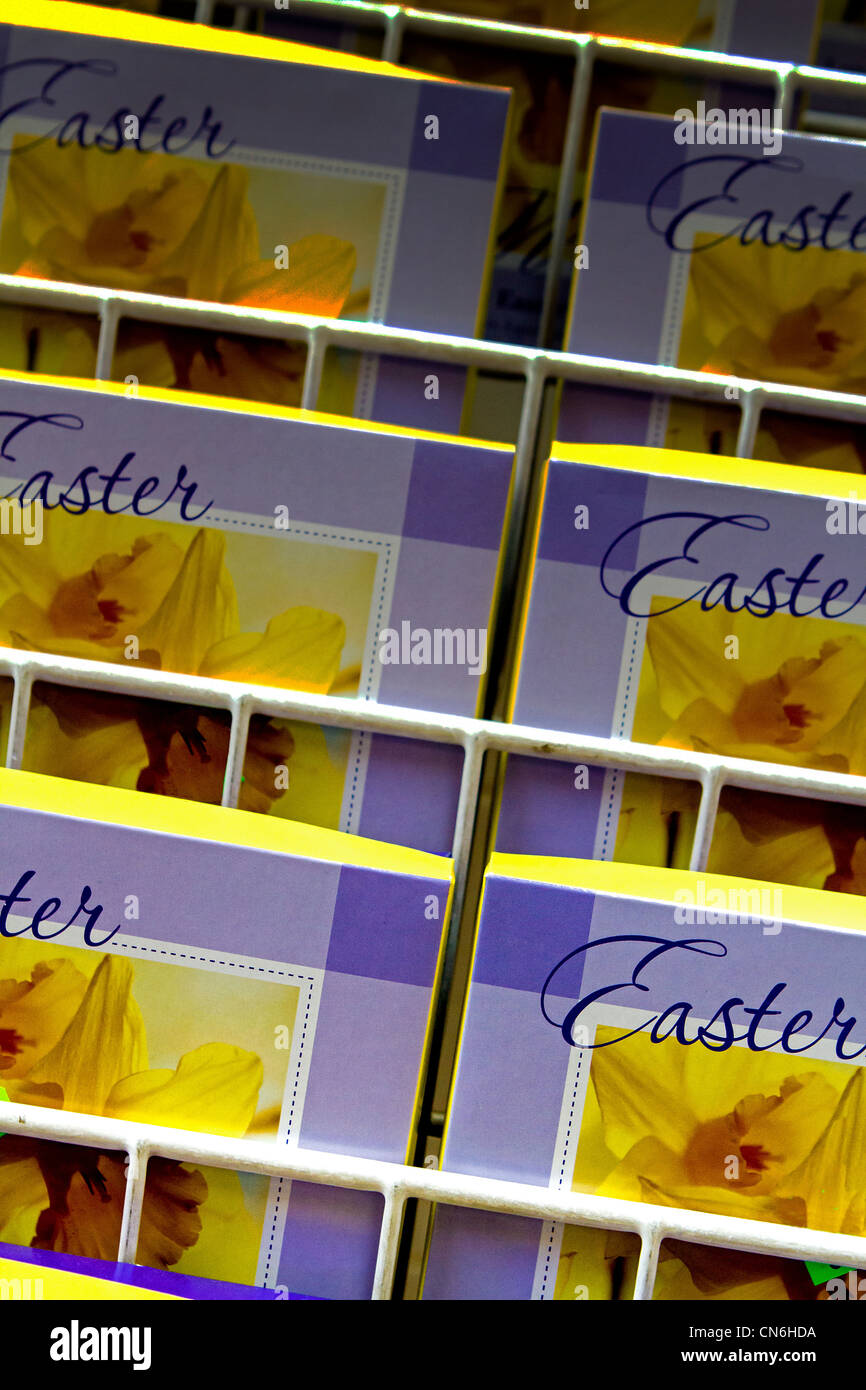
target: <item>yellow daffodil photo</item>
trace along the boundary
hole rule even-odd
[[[318,692],[358,686],[357,658],[350,669],[341,664],[347,639],[346,621],[337,613],[304,602],[265,617],[261,594],[266,587],[260,555],[256,575],[242,574],[250,537],[168,523],[157,529],[134,519],[92,511],[73,519],[53,513],[46,520],[43,544],[28,547],[23,535],[6,534],[0,552],[0,645],[112,663],[136,661],[147,667]],[[361,588],[355,607],[371,594],[375,562],[364,554],[298,542],[291,559],[298,578],[286,574],[285,587],[308,591],[318,581],[335,595],[335,577],[352,575]],[[248,630],[241,616],[241,606],[259,613],[257,630]],[[244,581],[246,604],[242,605],[230,565]],[[273,540],[275,566],[285,557],[284,542]],[[256,547],[269,542],[255,536]]]
[[[866,813],[861,807],[727,786],[722,790],[707,865],[708,872],[758,880],[862,895],[866,894]],[[629,774],[624,777],[614,855],[616,862],[688,869],[700,795],[697,785],[675,779]]]
[[[637,741],[860,775],[866,770],[863,723],[866,718],[866,633],[855,625],[775,614],[758,625],[747,615],[683,607],[669,613],[654,612],[647,626],[647,642],[639,685],[633,734]],[[711,872],[863,895],[866,891],[866,815],[857,807],[726,787],[722,793],[707,866]],[[687,868],[699,803],[697,786],[680,780],[628,775],[623,780],[614,858],[621,862]],[[739,640],[739,660],[727,662],[722,656],[727,638]]]
[[[274,615],[268,606],[274,571],[251,554],[266,539],[168,523],[156,529],[140,520],[95,512],[72,518],[53,512],[46,514],[42,545],[28,547],[23,536],[6,535],[0,548],[0,644],[99,661],[130,664],[320,693],[354,694],[358,687],[376,564],[372,553],[274,539],[274,564],[282,566],[286,593],[298,600]],[[42,684],[34,689],[23,761],[27,770],[216,803],[221,799],[231,724],[226,712]],[[288,794],[284,814],[337,828],[349,742],[316,726],[255,719],[248,734],[240,808],[268,812]],[[324,605],[312,606],[319,591]]]
[[[614,1044],[594,1051],[573,1179],[574,1190],[632,1200],[856,1235],[866,1235],[866,1169],[861,1161],[866,1127],[866,1089],[862,1067],[816,1059],[802,1060],[771,1052],[758,1053],[736,1046],[721,1054],[669,1040],[655,1044],[642,1032],[618,1043],[622,1028],[599,1027],[594,1042]],[[705,1280],[705,1288],[731,1288],[755,1275],[734,1262],[728,1268],[720,1264],[715,1282]]]
[[[706,1247],[678,1240],[665,1240],[661,1245],[652,1296],[655,1301],[818,1301],[822,1287],[813,1283],[804,1262],[719,1247]],[[632,1299],[640,1252],[640,1239],[631,1233],[566,1226],[563,1231],[557,1270],[554,1299],[558,1301],[626,1301]]]
[[[861,432],[856,426],[840,421],[823,421],[785,412],[763,411],[761,417],[752,456],[767,461],[819,468],[831,471],[861,473],[866,471],[866,451]],[[669,402],[664,442],[666,447],[689,451],[734,456],[736,451],[739,423],[739,410],[728,406],[672,400]]]
[[[0,1083],[13,1101],[233,1136],[276,1134],[289,1052],[274,1046],[275,1029],[293,1030],[298,994],[296,987],[109,954],[19,939],[4,941],[0,950]],[[0,1241],[72,1254],[115,1260],[123,1207],[125,1155],[7,1134],[0,1138]],[[161,1268],[175,1268],[183,1258],[210,1277],[254,1281],[266,1183],[156,1158],[149,1167],[138,1255],[139,1261]]]
[[[37,682],[32,693],[22,765],[26,771],[219,805],[221,801],[232,723],[227,712]],[[254,716],[248,730],[238,808],[339,830],[344,787],[350,751],[351,734],[309,723]]]
[[[768,247],[758,240],[743,247],[734,236],[713,246],[714,234],[698,234],[694,242],[677,364],[681,367],[837,391],[862,393],[866,384],[866,276],[858,253],[837,251],[831,256],[818,246],[795,251],[784,247]]]
[[[297,407],[301,404],[306,352],[304,343],[284,342],[238,334],[219,334],[165,325],[124,321],[119,328],[112,374],[114,380],[126,383],[133,380],[143,385],[246,400],[253,400],[286,407]]]
[[[0,231],[0,272],[300,314],[367,318],[371,311],[374,273],[384,211],[384,187],[376,183],[290,170],[261,169],[130,149],[114,152],[42,143],[17,136]],[[119,327],[113,379],[288,406],[300,405],[305,348],[302,344],[122,320]],[[0,313],[0,364],[22,369],[85,377],[93,374],[97,325],[77,322],[79,315],[42,313],[34,337],[34,311],[5,308]],[[340,396],[346,412],[351,414],[353,381]]]
[[[636,741],[859,775],[866,769],[866,631],[856,625],[777,613],[757,623],[752,615],[686,605],[667,613],[659,611],[669,600],[655,599],[649,621],[632,736]],[[724,659],[725,641],[737,637],[739,659]]]
[[[0,306],[0,367],[18,371],[30,371],[46,375],[89,378],[95,373],[99,325],[96,319],[80,314],[4,304]]]
[[[821,1300],[822,1286],[814,1283],[804,1262],[719,1247],[706,1247],[682,1241],[670,1240],[662,1242],[653,1294],[654,1301],[789,1301],[812,1302]]]
[[[760,793],[727,786],[723,791],[708,862],[708,871],[861,895],[866,894],[866,812],[860,806]]]
[[[356,261],[354,246],[338,238],[322,235],[275,243],[287,249],[282,258],[273,248],[263,257],[255,211],[249,199],[250,172],[242,166],[127,150],[109,154],[98,149],[38,143],[19,135],[16,139],[0,236],[0,264],[7,273],[158,294],[332,316],[340,312],[351,290]]]
[[[563,1229],[554,1292],[555,1301],[618,1301],[632,1298],[640,1250],[640,1238],[633,1234],[602,1229],[567,1226]]]
[[[613,859],[619,862],[688,869],[700,801],[699,785],[672,778],[653,777],[637,774],[619,774],[623,781]]]

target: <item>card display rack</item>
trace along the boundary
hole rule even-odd
[[[576,160],[585,124],[594,59],[602,55],[631,67],[764,83],[773,90],[784,128],[790,128],[797,94],[862,97],[866,117],[866,77],[812,68],[432,14],[398,7],[315,0],[292,0],[292,12],[319,18],[341,18],[382,29],[382,57],[399,63],[403,34],[415,32],[573,56],[574,73],[539,340],[531,349],[387,327],[0,276],[0,303],[90,314],[100,322],[95,378],[110,380],[118,325],[125,318],[301,342],[307,347],[301,406],[314,407],[327,349],[336,348],[451,364],[513,376],[523,383],[516,451],[514,498],[505,545],[500,631],[493,636],[493,652],[506,653],[509,626],[518,612],[546,388],[551,383],[570,381],[724,404],[740,412],[736,455],[749,459],[764,410],[866,425],[866,397],[556,352],[547,346],[567,236]],[[467,924],[475,904],[467,888],[486,755],[516,753],[699,782],[702,793],[689,864],[694,871],[705,869],[721,791],[726,786],[866,806],[866,779],[521,726],[494,719],[468,719],[333,696],[320,696],[4,649],[0,653],[0,674],[15,682],[5,765],[21,767],[33,684],[39,682],[217,708],[229,714],[232,726],[221,802],[236,807],[250,721],[254,714],[456,745],[463,749],[462,777],[453,839],[456,885],[445,980],[453,970],[458,926]],[[633,1298],[651,1300],[660,1246],[667,1239],[866,1269],[866,1238],[574,1193],[451,1172],[202,1134],[0,1101],[0,1131],[127,1152],[127,1184],[117,1259],[134,1263],[148,1160],[156,1156],[381,1193],[384,1203],[372,1299],[399,1298],[406,1203],[414,1199],[636,1233],[642,1244]],[[237,7],[236,28],[245,27],[251,10],[273,8],[272,2]],[[214,0],[198,0],[195,19],[203,24],[213,20]]]

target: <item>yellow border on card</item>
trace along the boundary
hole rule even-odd
[[[236,809],[80,782],[0,767],[0,804],[18,809],[236,845],[254,849],[453,883],[452,861],[446,857],[302,823]]]
[[[0,1280],[27,1280],[32,1284],[36,1280],[40,1281],[41,1291],[37,1300],[29,1298],[25,1301],[87,1300],[122,1301],[188,1301],[182,1296],[58,1268],[5,1259],[0,1259]]]
[[[783,920],[814,925],[866,931],[866,913],[861,896],[726,875],[605,861],[494,853],[491,857],[486,873],[500,876],[581,889],[591,892],[675,904],[679,902],[676,895],[685,891],[693,894],[699,882],[707,892],[721,889],[724,893],[768,890],[781,893]]]
[[[513,721],[519,681],[522,668],[529,613],[539,553],[539,540],[549,479],[550,458],[544,463],[540,479],[537,513],[534,519],[530,557],[523,592],[520,596],[521,608],[518,631],[515,643],[513,663],[511,674],[511,686],[506,704],[508,721]]]
[[[745,459],[665,448],[615,444],[574,444],[556,441],[552,447],[551,460],[678,478],[811,496],[848,498],[851,493],[859,500],[866,502],[866,475],[812,468],[800,465]]]
[[[439,1003],[439,994],[444,968],[455,885],[453,877],[448,892],[426,1025],[421,1057],[419,1063],[412,1109],[412,1117],[405,1155],[405,1164],[412,1164],[418,1136],[418,1128],[424,1091],[428,1077],[428,1070],[431,1059],[433,1034]]]
[[[247,57],[253,57],[305,65],[436,83],[450,80],[377,60],[285,40],[159,17],[77,3],[72,0],[0,0],[0,22],[21,29],[32,28],[111,39]]]
[[[440,1170],[446,1167],[447,1142],[460,1061],[468,1015],[470,991],[472,987],[479,936],[479,925],[483,909],[487,883],[487,871],[485,870],[475,921],[473,925],[473,938],[467,979],[468,983],[462,1006],[448,1097],[446,1104],[439,1158]],[[421,1259],[421,1271],[418,1297],[422,1300],[428,1267],[429,1256],[438,1205],[434,1202]]]
[[[514,454],[515,446],[505,443],[425,430],[299,408],[158,387],[136,386],[134,396],[129,396],[129,388],[125,383],[33,373],[3,368],[0,372],[0,389],[5,380],[137,399],[288,420],[458,445]],[[87,310],[68,310],[79,314]]]

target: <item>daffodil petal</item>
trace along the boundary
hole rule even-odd
[[[195,674],[207,651],[238,628],[237,601],[233,583],[224,566],[225,537],[216,530],[200,528],[187,551],[180,569],[157,610],[139,633],[140,649],[159,652],[161,669]]]
[[[5,1084],[8,1078],[24,1077],[35,1063],[56,1045],[81,1004],[87,989],[87,980],[68,960],[49,960],[34,968],[29,981],[0,980],[0,1030],[13,1032],[19,1036],[20,1041],[7,1066],[0,1065],[0,1084]]]
[[[866,1091],[862,1066],[856,1066],[831,1118],[807,1157],[779,1186],[779,1195],[802,1200],[808,1209],[808,1223],[813,1228],[859,1235],[866,1234],[866,1170],[863,1163],[862,1138],[866,1121]]]
[[[34,603],[47,609],[60,580],[58,572],[50,562],[46,564],[46,553],[41,545],[26,544],[26,537],[23,533],[23,518],[21,518],[22,534],[17,535],[12,531],[0,536],[0,602],[5,602],[21,591]],[[20,506],[14,504],[13,511],[20,511]]]
[[[688,1050],[674,1041],[653,1044],[647,1035],[638,1034],[624,1042],[603,1047],[592,1054],[591,1077],[596,1089],[603,1122],[605,1143],[614,1154],[622,1158],[640,1138],[651,1135],[674,1151],[681,1149],[695,1120],[683,1109],[684,1065]],[[596,1031],[595,1045],[622,1036],[619,1029],[603,1028]]]
[[[138,774],[147,761],[147,751],[138,725],[127,718],[102,728],[71,735],[60,727],[53,711],[42,706],[32,710],[28,722],[23,766],[25,770],[78,781],[134,789]]]
[[[297,689],[326,693],[337,672],[346,634],[344,622],[337,615],[309,607],[298,607],[286,611],[269,621],[264,635],[243,633],[215,644],[206,654],[200,666],[200,674],[231,679],[244,679],[252,683],[282,685]]]
[[[131,557],[121,557],[124,565],[103,583],[99,591],[99,600],[102,605],[110,605],[117,613],[116,620],[125,633],[136,634],[139,625],[155,612],[168,592],[183,563],[183,551],[164,534],[156,533],[134,543]]]
[[[81,1005],[58,1043],[29,1074],[30,1081],[55,1083],[63,1087],[64,1109],[100,1114],[111,1089],[120,1079],[147,1066],[144,1025],[137,1005],[132,997],[133,969],[130,962],[118,956],[106,955],[93,977]]]
[[[645,1179],[642,1183],[642,1200],[655,1204],[682,1209],[694,1209],[722,1215],[801,1226],[806,1224],[805,1204],[798,1198],[783,1198],[777,1193],[766,1196],[749,1196],[749,1189],[735,1189],[723,1186],[678,1188],[654,1183]]]
[[[304,238],[288,247],[288,266],[277,269],[273,261],[261,261],[237,270],[226,285],[225,296],[228,302],[282,311],[337,317],[349,295],[356,266],[356,252],[352,244],[329,236],[313,235]]]
[[[190,298],[231,302],[226,296],[225,287],[237,267],[256,259],[258,252],[258,239],[254,212],[247,201],[248,171],[240,165],[225,164],[220,169],[178,255],[187,276],[187,294]]]
[[[175,1072],[165,1069],[127,1075],[115,1085],[107,1101],[105,1114],[117,1118],[236,1136],[244,1134],[253,1118],[263,1077],[262,1063],[255,1054],[227,1044],[210,1043],[182,1056]]]
[[[178,1267],[178,1272],[202,1275],[208,1278],[232,1283],[255,1284],[259,1251],[266,1212],[268,1185],[267,1178],[247,1178],[243,1185],[237,1173],[225,1169],[205,1168],[202,1173],[207,1185],[207,1197],[199,1208],[201,1231],[195,1243],[184,1255]],[[250,1212],[251,1201],[256,1210]]]
[[[693,702],[706,700],[724,714],[731,714],[742,691],[744,681],[739,663],[724,660],[725,639],[732,630],[730,613],[713,609],[708,612],[685,605],[671,612],[654,614],[647,622],[647,648],[657,682],[662,707],[671,720],[676,720]],[[655,600],[652,607],[662,607],[664,600]]]
[[[34,1232],[39,1213],[46,1201],[46,1187],[35,1158],[30,1156],[9,1162],[3,1160],[4,1143],[0,1139],[0,1239],[11,1244],[29,1245]]]

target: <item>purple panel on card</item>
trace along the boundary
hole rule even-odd
[[[574,464],[552,460],[549,466],[538,552],[543,559],[598,566],[611,545],[611,540],[643,520],[647,484],[646,477],[638,473],[602,468],[581,468]],[[617,568],[634,566],[637,553],[639,532],[634,531],[616,547]]]
[[[394,326],[440,333],[455,332],[453,301],[463,302],[465,312],[463,333],[473,335],[481,291],[481,270],[487,255],[492,186],[454,175],[411,170],[406,179],[406,199],[400,226],[398,250],[391,283],[387,321]],[[448,303],[442,293],[443,283],[449,286]]]
[[[619,391],[565,383],[556,428],[557,439],[565,442],[584,443],[621,443],[641,446],[646,443],[653,397],[647,393]]]
[[[412,358],[381,357],[376,370],[374,402],[371,414],[373,419],[397,426],[455,435],[459,434],[465,393],[467,373],[465,368],[434,361],[424,361]],[[428,379],[435,376],[435,385]]]
[[[449,1114],[444,1166],[456,1171],[547,1185],[550,1178],[556,1132],[571,1049],[564,1042],[560,1031],[544,1022],[537,997],[521,990],[506,990],[472,982],[462,1040],[456,1086]]]
[[[347,1190],[293,1181],[291,1187],[276,1283],[293,1291],[314,1291],[317,1297],[335,1300],[366,1300],[371,1295],[384,1200],[379,1193]]]
[[[364,785],[363,807],[359,829],[361,835],[444,855],[451,854],[463,758],[462,748],[456,746],[373,735]]]
[[[342,866],[327,960],[328,970],[429,987],[434,975],[447,903],[447,889],[445,885],[348,866]]]
[[[771,60],[798,63],[808,62],[818,18],[815,0],[761,0],[760,4],[749,3],[734,5],[727,35],[726,52]]]
[[[586,785],[575,785],[584,781],[584,773],[576,774],[574,763],[509,755],[496,830],[496,850],[507,853],[590,858],[593,854],[598,816],[604,783],[604,768],[588,766],[585,771]]]
[[[531,1296],[537,1260],[541,1222],[494,1212],[485,1212],[440,1205],[436,1212],[428,1267],[423,1292],[424,1301],[461,1300],[525,1300]]]
[[[414,1095],[425,1038],[432,990],[328,972],[325,978],[319,1010],[312,1067],[306,1095],[300,1138],[302,1146],[356,1154],[396,1162],[404,1162],[413,1118]]]
[[[528,623],[523,647],[514,719],[547,729],[573,729],[599,736],[624,735],[623,727],[611,729],[614,701],[621,666],[627,619],[613,600],[607,599],[596,577],[584,567],[542,560],[536,564]],[[639,655],[636,644],[631,657],[630,678],[636,678],[635,663]],[[575,585],[576,573],[590,580],[589,584]]]
[[[401,640],[400,661],[383,662],[378,699],[383,703],[441,710],[447,713],[474,715],[486,673],[488,625],[491,608],[484,595],[492,595],[497,565],[497,553],[478,547],[451,546],[408,538],[402,542],[389,625],[399,635],[408,623],[406,641]],[[429,661],[412,664],[410,633],[420,631],[459,634],[454,640],[442,638],[438,663],[431,644]]]
[[[420,439],[415,447],[403,532],[406,537],[498,550],[502,533],[513,454],[453,445],[451,449]]]
[[[473,971],[474,979],[483,983],[540,994],[553,965],[585,944],[588,938],[594,898],[591,893],[583,893],[553,885],[543,885],[487,875]],[[578,957],[568,976],[568,987],[579,988],[583,957]],[[543,931],[539,930],[539,913],[543,913]],[[499,925],[502,921],[509,924],[504,933]]]
[[[674,124],[666,118],[655,120],[648,116],[638,123],[628,114],[604,109],[600,117],[590,197],[601,201],[642,205],[648,193],[684,155],[683,147],[674,142]],[[675,176],[666,180],[656,199],[658,207],[673,208],[678,206],[681,189],[681,177]]]
[[[447,115],[443,113],[442,83],[420,84],[410,161],[410,169],[480,178],[487,176],[502,147],[508,110],[508,92],[500,92],[501,101],[495,102],[489,88],[469,85],[453,86],[448,94]]]

